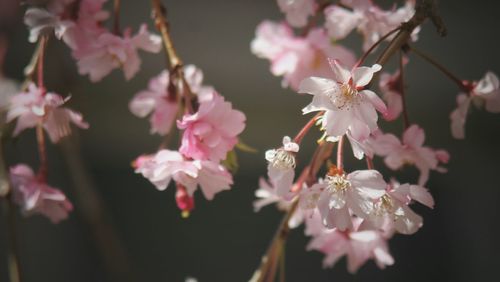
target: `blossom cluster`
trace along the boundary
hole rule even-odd
[[[57,143],[61,138],[65,137],[71,133],[71,123],[81,128],[85,129],[90,126],[85,122],[81,114],[63,106],[67,100],[58,94],[46,91],[43,87],[39,87],[33,83],[30,83],[25,91],[18,92],[10,96],[6,118],[6,122],[15,122],[15,127],[13,133],[13,137],[17,136],[23,131],[30,128],[37,128],[45,131],[52,142]],[[45,215],[54,223],[66,218],[72,209],[72,205],[66,197],[60,190],[51,187],[46,183],[47,179],[46,163],[42,163],[36,176],[32,170],[27,164],[18,164],[10,168],[10,179],[13,191],[14,201],[22,207],[23,212],[27,215],[38,213]],[[37,134],[44,135],[43,131]]]
[[[282,85],[302,94],[312,95],[312,101],[301,110],[303,114],[318,113],[312,120],[324,134],[318,141],[318,149],[329,144],[337,146],[337,165],[327,162],[327,174],[318,177],[312,167],[318,156],[315,152],[310,163],[297,178],[295,170],[302,136],[311,127],[307,124],[295,138],[283,137],[283,146],[266,152],[265,158],[268,162],[268,179],[261,178],[254,205],[256,211],[269,204],[276,203],[278,208],[291,214],[288,221],[289,229],[305,223],[305,234],[312,237],[307,249],[325,253],[324,266],[333,266],[341,257],[346,256],[349,272],[355,272],[370,258],[381,268],[394,263],[387,241],[396,234],[414,234],[423,224],[423,219],[410,208],[413,203],[419,203],[433,209],[434,199],[425,187],[432,171],[445,173],[450,156],[446,150],[425,146],[425,131],[420,125],[409,123],[405,107],[403,70],[410,60],[406,54],[400,57],[400,68],[394,73],[384,72],[379,75],[384,67],[376,63],[370,66],[363,66],[365,59],[385,40],[391,41],[401,26],[415,14],[415,1],[407,1],[403,7],[384,10],[369,0],[342,0],[335,4],[324,4],[312,0],[278,1],[278,6],[286,16],[286,21],[278,22],[264,21],[257,27],[256,36],[250,47],[256,56],[270,60],[272,75],[283,77]],[[463,139],[466,116],[471,102],[491,112],[500,112],[500,94],[498,78],[489,71],[484,78],[478,82],[455,80],[464,92],[457,97],[458,108],[450,114],[452,135]],[[393,177],[385,177],[374,167],[372,159],[379,156],[388,169],[396,171],[406,166],[414,166],[420,173],[416,184],[408,183],[401,184]],[[343,140],[349,140],[355,159],[366,159],[368,169],[345,172],[343,164]],[[340,41],[355,30],[362,34],[364,54],[357,61],[354,52],[341,45]],[[383,132],[379,125],[379,113],[385,121],[394,121],[403,115],[405,129],[400,138],[395,134]],[[373,79],[378,76],[381,96],[373,91]],[[417,25],[411,32],[410,40],[416,40],[420,29]],[[318,21],[323,14],[324,22]]]
[[[74,58],[77,62],[79,74],[88,75],[92,82],[100,81],[114,69],[121,68],[127,80],[131,79],[140,69],[141,61],[138,55],[138,50],[157,53],[161,50],[161,39],[158,35],[152,34],[147,30],[146,24],[142,24],[136,34],[132,34],[131,28],[126,28],[123,32],[119,30],[110,31],[101,24],[109,18],[109,13],[102,7],[107,0],[51,0],[49,1],[39,1],[42,5],[35,5],[27,9],[25,16],[25,22],[30,29],[29,42],[36,42],[39,37],[53,32],[58,39],[62,39],[71,50]]]
[[[165,190],[173,178],[177,188],[176,198],[178,207],[186,214],[195,207],[193,195],[199,185],[206,199],[212,200],[215,194],[224,190],[228,190],[233,183],[232,176],[227,167],[221,163],[238,142],[238,135],[244,130],[246,117],[243,113],[233,108],[231,103],[226,101],[213,87],[203,85],[203,72],[193,65],[187,65],[183,69],[184,80],[186,84],[182,92],[192,95],[187,101],[190,105],[181,104],[179,94],[173,83],[175,77],[167,70],[162,71],[159,75],[151,79],[147,89],[140,92],[131,100],[129,107],[132,113],[141,118],[150,116],[151,133],[163,136],[171,135],[174,124],[178,130],[182,132],[180,146],[177,150],[161,149],[154,154],[139,156],[134,163],[135,169],[151,182],[159,190]],[[197,105],[195,110],[192,105]]]

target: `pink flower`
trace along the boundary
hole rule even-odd
[[[314,0],[277,0],[278,5],[281,11],[286,14],[286,18],[289,24],[294,27],[304,27],[307,23],[307,18],[315,13],[316,4]]]
[[[382,176],[377,170],[359,170],[346,175],[342,173],[333,174],[329,173],[323,182],[312,186],[308,192],[317,194],[314,198],[318,199],[316,204],[324,224],[327,228],[332,228],[336,227],[340,230],[353,229],[351,218],[351,213],[361,218],[365,218],[374,211],[373,201],[385,194],[385,189],[387,185]]]
[[[289,197],[291,192],[292,185],[294,180],[296,163],[295,159],[295,155],[299,150],[299,144],[292,142],[291,137],[285,136],[283,139],[283,147],[266,151],[265,156],[266,160],[269,162],[268,167],[268,176],[276,190],[276,194],[280,197]]]
[[[63,38],[64,42],[73,50],[73,57],[77,58],[86,52],[90,52],[98,43],[96,42],[98,37],[102,34],[106,33],[108,31],[100,24],[109,17],[109,13],[105,10],[102,9],[103,4],[108,0],[82,0],[78,2],[78,12],[76,18],[71,26],[65,31]]]
[[[400,185],[399,183],[394,182],[389,185],[385,195],[384,195],[377,200],[374,205],[374,209],[369,219],[375,226],[383,229],[386,228],[393,228],[400,233],[405,234],[414,234],[423,224],[423,219],[409,208],[410,203],[414,200],[423,204],[431,208],[434,206],[434,201],[432,195],[428,192],[426,188],[420,186],[407,184]]]
[[[447,169],[437,166],[441,163],[447,163],[449,159],[448,153],[443,150],[434,150],[428,147],[423,146],[425,139],[425,131],[417,125],[413,125],[404,131],[402,139],[402,143],[397,137],[392,134],[376,134],[371,141],[375,154],[385,157],[383,162],[391,169],[396,170],[407,164],[413,164],[420,170],[419,185],[424,185],[428,179],[430,170],[435,170],[444,173]]]
[[[192,162],[198,170],[198,174],[196,178],[192,179],[187,179],[186,182],[192,181],[186,184],[187,191],[192,195],[198,186],[200,187],[203,194],[207,200],[212,200],[216,194],[225,190],[229,190],[233,182],[232,176],[225,167],[215,162],[207,160],[206,161],[196,160]]]
[[[176,151],[164,150],[160,150],[153,156],[148,157],[140,156],[135,163],[136,165],[136,173],[140,173],[151,182],[153,183],[158,190],[162,191],[167,188],[172,178],[177,182],[184,184],[181,180],[189,176],[195,178],[198,174],[198,170],[191,161],[186,161],[180,153]]]
[[[292,201],[288,201],[277,195],[277,191],[275,187],[271,183],[267,181],[263,178],[259,178],[259,189],[255,191],[255,195],[258,199],[253,202],[254,210],[256,212],[260,211],[262,207],[272,204],[276,204],[277,208],[282,211],[288,211],[292,205]],[[288,222],[289,227],[293,229],[299,226],[303,222],[305,215],[301,209],[295,209],[294,213],[290,218]]]
[[[33,43],[37,41],[40,35],[43,35],[48,33],[54,31],[57,38],[60,39],[62,38],[68,28],[69,28],[74,24],[70,21],[66,20],[61,20],[59,17],[44,9],[38,8],[28,8],[25,13],[24,20],[25,24],[29,27],[30,30],[29,41]]]
[[[402,97],[402,87],[404,87],[400,82],[400,71],[398,71],[392,75],[386,73],[382,73],[380,77],[379,85],[380,91],[381,89],[383,99],[387,102],[387,112],[383,116],[385,120],[390,121],[394,120],[398,118],[402,112],[403,108]]]
[[[483,105],[487,112],[500,113],[500,84],[497,76],[491,72],[487,72],[481,80],[477,82],[472,82],[473,87],[467,96],[467,94],[462,93],[457,96],[457,108],[450,114],[452,135],[457,139],[461,139],[465,138],[465,125],[467,114],[471,101],[477,106],[479,107]]]
[[[322,118],[322,125],[328,135],[335,139],[340,137],[349,132],[354,139],[361,142],[369,136],[371,132],[377,129],[377,123],[378,117],[375,109],[384,114],[387,110],[385,105],[381,99],[371,90],[362,90],[371,80],[374,73],[380,70],[381,66],[376,64],[371,67],[357,67],[350,71],[346,69],[336,60],[329,61],[334,74],[334,80],[317,77],[310,77],[303,80],[300,85],[299,89],[299,93],[307,93],[313,95],[313,101],[301,111],[305,114],[316,111],[326,111]]]
[[[306,219],[306,226],[315,225],[314,229],[316,229],[312,239],[307,246],[307,250],[316,250],[326,254],[323,263],[324,267],[331,267],[343,256],[347,256],[347,265],[349,273],[355,273],[364,263],[370,259],[374,259],[378,267],[383,269],[386,265],[391,265],[395,262],[388,250],[388,245],[386,239],[383,234],[375,230],[371,230],[360,218],[353,218],[353,230],[341,231],[338,229],[329,229],[323,228],[318,224],[321,220],[318,216]]]
[[[468,110],[471,102],[471,98],[465,94],[461,93],[456,97],[457,107],[450,115],[451,123],[451,128],[452,136],[457,139],[465,139],[465,126]]]
[[[178,103],[176,93],[169,88],[170,78],[170,73],[165,70],[149,81],[148,90],[139,91],[129,103],[129,108],[132,113],[137,116],[143,118],[151,114],[150,118],[151,128],[151,134],[158,133],[156,134],[164,135],[169,133],[178,113]],[[184,67],[184,76],[192,92],[198,96],[200,102],[206,101],[212,99],[212,94],[213,88],[208,86],[202,85],[203,77],[202,71],[193,65],[188,65]]]
[[[311,30],[306,37],[301,37],[295,36],[292,29],[284,23],[276,23],[269,21],[264,21],[257,27],[256,38],[251,42],[251,51],[260,58],[264,58],[271,61],[271,71],[274,76],[283,76],[282,86],[297,90],[301,81],[305,78],[311,76],[326,76],[330,74],[327,57],[337,58],[343,61],[350,66],[354,65],[355,59],[354,54],[349,50],[338,44],[332,44],[326,33],[323,29],[317,28]]]
[[[10,175],[14,196],[14,200],[22,209],[25,214],[39,213],[49,218],[53,223],[57,223],[67,218],[69,212],[73,210],[73,206],[63,193],[59,190],[51,187],[45,183],[40,181],[34,174],[32,170],[29,166],[23,164],[19,164],[10,168]]]
[[[414,1],[407,1],[405,6],[395,10],[385,11],[373,4],[372,0],[343,0],[341,3],[353,9],[351,10],[335,5],[331,5],[325,9],[325,25],[330,36],[337,40],[343,39],[356,28],[364,37],[363,49],[366,51],[377,41],[383,36],[411,18],[415,11],[414,7],[415,5]],[[415,41],[419,30],[415,30],[412,36]],[[388,40],[393,39],[390,36]]]
[[[169,133],[176,117],[178,110],[178,106],[176,94],[168,92],[169,78],[169,72],[165,70],[157,76],[151,79],[147,90],[143,90],[136,94],[129,104],[130,111],[137,116],[143,118],[152,113],[150,118],[151,128],[151,134],[157,133],[161,135],[164,135]]]
[[[71,129],[70,122],[81,128],[87,129],[89,125],[83,121],[82,115],[67,108],[61,107],[65,102],[63,98],[57,94],[48,92],[44,95],[44,91],[31,83],[28,87],[27,92],[22,92],[11,97],[11,104],[7,116],[7,123],[17,119],[17,123],[12,136],[16,136],[25,129],[34,127],[41,123],[47,132],[52,142],[54,143],[58,142],[60,138],[67,136],[71,133]]]
[[[184,130],[181,146],[179,150],[184,156],[199,160],[211,160],[217,162],[226,158],[226,153],[232,149],[238,141],[237,137],[243,130],[245,126],[245,115],[241,112],[233,109],[231,103],[224,100],[225,99],[213,90],[211,100],[200,103],[198,111],[193,114],[186,114],[177,124],[178,128]]]
[[[147,157],[141,156],[136,163],[136,173],[140,173],[151,182],[155,185],[157,189],[161,191],[166,189],[172,179],[185,187],[191,197],[199,184],[206,199],[211,200],[215,194],[221,191],[230,189],[230,185],[233,183],[231,174],[222,166],[216,163],[209,161],[193,161],[185,160],[182,154],[176,151],[164,150],[160,150],[153,156]]]
[[[95,40],[92,46],[84,49],[76,50],[73,54],[78,61],[78,65],[79,73],[83,75],[88,74],[92,82],[97,82],[107,75],[115,68],[122,68],[126,79],[129,80],[139,71],[140,67],[141,61],[138,55],[138,50],[141,49],[148,52],[156,53],[161,50],[161,39],[158,35],[151,34],[147,31],[147,27],[144,23],[137,34],[131,37],[131,30],[127,29],[124,33],[123,38],[108,32],[100,34]]]

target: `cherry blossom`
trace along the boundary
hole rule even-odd
[[[184,156],[199,160],[212,160],[217,162],[226,158],[227,152],[233,149],[238,141],[237,136],[244,130],[246,117],[242,112],[233,109],[231,103],[227,101],[215,91],[213,91],[211,100],[200,103],[198,111],[192,114],[185,114],[177,124],[178,128],[184,130],[181,146],[179,150]]]
[[[258,199],[254,201],[253,205],[254,207],[254,211],[257,212],[263,207],[272,204],[276,204],[277,208],[282,211],[288,211],[292,205],[292,201],[287,200],[282,197],[278,196],[276,188],[268,181],[263,178],[259,178],[259,188],[255,191],[255,195]],[[288,226],[293,229],[301,225],[303,221],[305,216],[306,216],[302,209],[295,209],[288,222]],[[289,196],[289,198],[293,198],[293,196]]]
[[[129,104],[129,108],[132,113],[137,116],[143,118],[152,113],[150,118],[151,130],[152,134],[156,133],[162,135],[168,134],[176,118],[178,110],[177,98],[175,94],[168,91],[169,79],[169,72],[165,70],[149,81],[148,89],[141,91],[135,95]]]
[[[161,191],[166,189],[172,179],[177,183],[183,185],[186,189],[187,193],[192,196],[196,190],[197,186],[199,185],[206,199],[211,200],[215,194],[221,191],[229,189],[233,182],[231,174],[221,165],[210,161],[203,161],[197,160],[193,161],[185,159],[181,153],[174,151],[164,149],[159,151],[154,156],[140,156],[135,163],[136,169],[136,173],[140,173],[152,183],[157,189]]]
[[[257,27],[256,38],[251,42],[251,51],[260,58],[264,58],[271,61],[271,71],[274,76],[283,76],[282,86],[297,90],[301,81],[305,78],[311,76],[328,76],[330,72],[327,58],[337,58],[343,61],[346,65],[351,66],[355,64],[355,56],[351,51],[338,44],[332,44],[329,39],[324,30],[320,28],[314,28],[304,37],[295,36],[292,29],[284,23],[277,23],[269,21],[264,21]]]
[[[306,25],[308,17],[314,15],[316,5],[314,0],[277,0],[278,5],[281,11],[286,14],[287,21],[291,26],[296,27],[302,27]]]
[[[462,93],[457,96],[457,107],[450,115],[452,136],[458,139],[462,139],[465,138],[465,123],[469,107],[472,101],[477,107],[484,106],[487,112],[500,113],[500,86],[498,78],[493,72],[487,72],[483,78],[477,82],[472,82],[471,85],[473,85],[472,90],[467,94]]]
[[[359,217],[366,218],[373,210],[373,201],[383,196],[387,185],[378,171],[372,170],[358,170],[346,175],[340,171],[332,173],[328,173],[324,181],[312,186],[306,193],[314,193],[309,198],[308,202],[310,207],[314,206],[314,200],[321,216],[324,225],[331,229],[335,227],[340,230],[353,229],[351,215],[353,214]]]
[[[14,201],[21,206],[23,212],[28,215],[31,214],[38,213],[43,215],[50,219],[53,223],[57,223],[67,218],[69,213],[73,210],[72,204],[60,190],[51,187],[44,182],[37,178],[31,168],[24,164],[19,164],[10,168],[10,178],[12,185],[14,196]]]
[[[430,170],[435,170],[442,173],[446,172],[445,168],[439,166],[440,163],[447,163],[449,159],[448,153],[443,150],[436,150],[423,146],[425,139],[425,131],[417,125],[412,125],[403,133],[402,142],[393,134],[376,134],[371,141],[372,146],[375,154],[384,157],[385,164],[391,169],[396,170],[407,164],[415,165],[420,171],[420,176],[418,182],[419,185],[424,185],[428,180]]]
[[[374,230],[360,218],[352,218],[353,225],[353,229],[344,231],[337,229],[328,229],[320,225],[321,219],[318,215],[306,219],[306,225],[310,235],[313,237],[306,248],[309,250],[316,250],[326,254],[323,263],[323,267],[331,267],[343,256],[347,256],[347,265],[349,273],[355,273],[368,259],[373,259],[379,268],[385,268],[385,266],[394,264],[394,259],[390,254],[388,248],[387,240],[381,232]]]
[[[405,87],[400,83],[400,71],[396,71],[394,74],[384,73],[380,74],[379,87],[383,98],[387,104],[387,110],[383,117],[385,120],[390,121],[394,120],[398,118],[402,112],[403,108],[402,95],[402,91],[401,87]]]
[[[169,133],[176,118],[179,109],[177,97],[175,92],[169,89],[170,77],[169,71],[165,70],[158,75],[150,80],[148,85],[148,89],[143,90],[136,94],[129,104],[129,108],[132,113],[137,116],[143,118],[151,114],[150,118],[151,130],[151,134],[155,134],[164,135]],[[214,95],[212,94],[213,88],[209,86],[202,85],[203,77],[202,71],[193,65],[185,65],[183,73],[191,91],[198,96],[200,102],[209,101]]]
[[[376,111],[384,113],[388,110],[382,100],[371,90],[362,90],[371,80],[374,73],[380,70],[381,66],[376,64],[371,67],[357,67],[350,71],[348,70],[336,60],[329,61],[334,74],[334,80],[318,77],[310,77],[303,80],[300,85],[299,89],[299,93],[307,93],[313,95],[313,101],[301,111],[305,114],[316,111],[326,111],[322,117],[322,125],[328,135],[334,138],[338,138],[349,132],[354,139],[361,142],[367,138],[371,132],[377,129],[377,123],[378,117]]]
[[[7,123],[17,119],[16,126],[12,136],[16,136],[22,131],[28,128],[32,128],[41,123],[44,127],[53,143],[58,142],[60,138],[67,136],[71,133],[71,129],[70,122],[81,128],[85,129],[90,126],[84,121],[81,114],[61,106],[66,102],[63,98],[57,94],[53,93],[46,93],[43,89],[37,88],[35,84],[30,83],[26,92],[22,92],[17,94],[12,97],[10,107],[7,113]]]
[[[24,18],[24,22],[30,29],[29,41],[33,43],[37,41],[40,35],[46,34],[49,32],[54,31],[57,38],[61,39],[65,33],[67,29],[73,25],[72,21],[63,20],[48,11],[44,9],[38,8],[29,8],[26,12]]]
[[[141,61],[138,55],[138,50],[143,50],[149,52],[156,53],[161,50],[161,39],[158,35],[150,34],[147,29],[147,27],[144,23],[137,34],[132,37],[130,28],[125,30],[123,37],[107,32],[100,34],[95,40],[92,45],[87,48],[80,50],[76,50],[73,54],[77,61],[79,73],[83,75],[88,74],[92,82],[97,82],[110,73],[114,68],[122,68],[126,79],[129,80],[139,71],[140,67]]]
[[[396,182],[392,182],[388,187],[386,194],[381,197],[375,202],[373,211],[370,217],[370,221],[377,227],[382,228],[393,228],[398,232],[404,234],[414,234],[423,224],[423,219],[409,208],[409,204],[414,200],[431,208],[434,206],[434,201],[432,195],[428,192],[426,188],[417,185],[403,184],[401,185]]]
[[[336,5],[331,5],[325,9],[325,25],[330,36],[337,40],[343,39],[356,28],[364,37],[363,49],[366,51],[383,36],[396,28],[402,23],[410,19],[413,15],[415,11],[414,7],[415,5],[414,1],[407,1],[404,7],[386,11],[375,5],[371,0],[342,0],[341,3],[353,9],[352,10]],[[412,35],[415,41],[418,30],[417,28]],[[392,36],[387,39],[390,40]]]
[[[268,176],[271,182],[273,183],[276,190],[276,194],[281,197],[289,196],[290,194],[295,175],[295,168],[296,164],[295,155],[299,150],[299,144],[292,142],[291,137],[285,136],[283,139],[283,147],[266,151],[265,156],[266,160],[269,162],[268,167]]]

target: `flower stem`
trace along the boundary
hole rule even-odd
[[[367,168],[370,170],[374,169],[373,159],[367,156],[366,155],[365,160],[366,158]]]
[[[343,169],[343,150],[344,140],[344,136],[341,136],[338,142],[337,153],[337,168],[342,171]]]
[[[404,128],[407,129],[410,125],[408,112],[407,108],[405,88],[404,77],[404,56],[402,51],[400,51],[399,70],[400,68],[399,77],[400,89],[402,101],[402,107]]]
[[[42,91],[42,93],[43,97],[46,93],[46,90],[44,86],[44,78],[43,74],[44,68],[44,60],[47,41],[48,40],[46,36],[42,36],[40,40],[40,52],[38,57],[37,70],[37,82],[38,86]]]
[[[114,0],[113,3],[113,33],[116,35],[121,35],[120,24],[120,16],[121,0]]]
[[[362,65],[368,56],[370,54],[375,50],[377,46],[379,46],[382,42],[395,33],[401,29],[401,26],[398,27],[392,30],[383,36],[370,47],[362,56],[354,66],[353,68],[360,67],[358,66]]]
[[[294,142],[298,144],[300,144],[303,138],[308,132],[316,122],[319,117],[325,113],[322,111],[318,113],[315,116],[309,120],[294,138],[293,141]]]
[[[282,251],[284,248],[280,250],[279,244],[283,244],[286,242],[290,229],[288,223],[298,206],[298,200],[296,197],[293,201],[291,206],[284,216],[266,253],[262,258],[260,267],[255,271],[253,276],[250,280],[250,282],[256,282],[273,281],[275,275],[270,275],[273,271],[273,267],[278,263],[279,257],[275,255],[276,251]],[[304,177],[305,181],[311,184],[311,180],[317,173],[320,168],[322,163],[326,161],[330,155],[334,143],[330,142],[323,142],[318,145],[309,165],[302,172],[297,183],[301,182]],[[263,280],[267,278],[269,280]]]
[[[439,70],[457,85],[459,88],[467,93],[471,90],[464,82],[464,81],[460,79],[440,63],[438,62],[433,58],[419,50],[413,47],[409,46],[408,45],[408,50],[409,50],[435,67]]]
[[[47,178],[48,166],[47,156],[46,152],[45,139],[43,124],[39,122],[36,127],[36,133],[38,148],[40,164],[40,166],[37,177],[40,181],[45,182],[46,182]]]

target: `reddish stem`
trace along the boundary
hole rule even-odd
[[[389,32],[383,36],[368,49],[362,56],[354,66],[353,68],[359,67],[359,66],[363,64],[363,63],[369,55],[371,53],[375,50],[375,48],[379,45],[386,39],[401,29],[401,27],[397,27]]]
[[[342,171],[343,171],[343,150],[344,140],[344,136],[341,136],[338,142],[337,153],[337,168]]]
[[[36,130],[36,134],[38,146],[40,165],[39,171],[37,176],[40,182],[46,182],[48,170],[48,164],[46,151],[45,140],[43,124],[41,122],[37,124]]]
[[[42,92],[42,96],[45,96],[46,92],[44,85],[44,77],[43,73],[44,67],[44,63],[45,51],[47,42],[47,38],[48,37],[42,36],[40,40],[41,40],[40,51],[38,59],[37,68],[37,83]]]
[[[373,159],[367,156],[366,155],[365,160],[366,158],[367,168],[371,170],[374,169]]]
[[[322,112],[317,113],[314,117],[309,120],[294,138],[293,141],[294,142],[298,144],[300,144],[303,138],[308,132],[316,122],[319,117],[324,114],[323,110]]]
[[[462,90],[468,93],[472,90],[471,89],[470,85],[467,85],[464,81],[460,79],[440,63],[428,55],[413,47],[409,46],[408,45],[408,49],[435,67],[439,70],[451,80]]]

